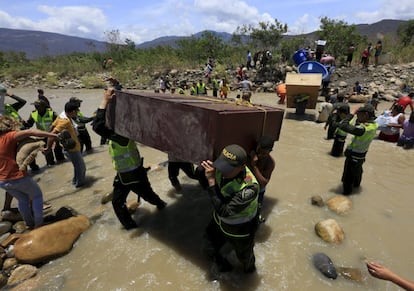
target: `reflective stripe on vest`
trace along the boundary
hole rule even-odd
[[[33,111],[31,114],[32,119],[35,121],[37,129],[44,131],[49,131],[49,129],[51,125],[53,122],[53,112],[51,109],[47,109],[44,115],[42,116],[37,112],[39,111]]]
[[[370,144],[374,138],[376,134],[376,131],[378,127],[378,124],[374,122],[366,124],[362,124],[362,125],[365,129],[365,133],[361,136],[354,136],[349,146],[348,145],[348,149],[356,153],[366,153],[368,150]]]
[[[247,187],[258,183],[255,177],[250,170],[246,166],[246,175],[243,180],[239,179],[235,179],[225,185],[220,185],[221,192],[224,198],[228,198],[233,196],[236,193],[241,191]],[[227,224],[233,225],[247,222],[251,220],[255,217],[257,213],[258,201],[258,195],[256,195],[255,199],[242,211],[231,216],[226,217],[222,217],[217,214],[217,218]],[[220,171],[216,171],[216,181],[222,181],[222,175]]]
[[[109,143],[109,152],[112,159],[112,163],[115,170],[120,173],[128,172],[136,169],[141,166],[141,158],[138,150],[134,141],[130,140],[126,146],[120,146],[117,142],[111,141]]]

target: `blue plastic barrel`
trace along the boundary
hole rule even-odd
[[[307,61],[307,52],[305,50],[301,49],[297,51],[296,51],[293,56],[293,60],[298,67],[301,63]]]
[[[299,74],[300,73],[321,73],[322,75],[322,80],[328,76],[328,72],[325,66],[318,62],[314,61],[305,61],[307,62],[302,62],[298,67]]]

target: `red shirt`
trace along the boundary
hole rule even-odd
[[[406,107],[410,105],[413,106],[413,102],[411,98],[409,96],[405,96],[400,98],[399,98],[397,102],[397,104],[403,106],[404,111]]]
[[[26,176],[26,171],[20,171],[16,161],[17,145],[17,141],[15,137],[17,131],[12,131],[0,135],[0,181],[15,180]]]

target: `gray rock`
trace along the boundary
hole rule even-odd
[[[337,277],[337,272],[335,267],[332,261],[326,254],[322,253],[317,253],[313,255],[312,260],[314,266],[326,277],[332,279],[336,279]]]
[[[1,221],[0,224],[0,236],[6,233],[11,229],[12,225],[13,224],[9,221]]]

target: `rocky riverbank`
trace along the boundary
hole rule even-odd
[[[414,86],[414,62],[400,65],[388,64],[376,66],[370,65],[367,70],[361,68],[361,66],[355,64],[351,67],[342,67],[336,68],[335,73],[331,78],[330,89],[338,88],[340,92],[350,96],[355,82],[358,81],[363,87],[362,96],[350,101],[363,102],[375,92],[378,92],[380,99],[391,101],[407,93],[402,90],[405,83],[410,86]],[[37,75],[26,78],[21,78],[14,80],[0,80],[4,85],[10,88],[30,88],[41,87],[47,89],[82,89],[103,88],[108,84],[104,81],[109,77],[113,77],[117,78],[117,76],[111,76],[111,72],[99,73],[92,77],[68,78],[63,77],[58,79],[54,72],[48,72],[45,76]],[[204,72],[201,70],[181,70],[173,69],[166,73],[156,72],[148,73],[150,76],[148,83],[122,82],[124,89],[151,90],[158,88],[159,84],[159,77],[164,76],[169,79],[173,87],[179,82],[183,80],[190,84],[204,78]],[[278,82],[283,81],[287,72],[297,72],[297,66],[279,65],[274,68],[268,67],[260,71],[254,69],[247,71],[247,74],[254,84],[255,90],[259,92],[274,92]],[[239,87],[235,71],[229,69],[225,73],[229,80],[230,84],[232,90],[237,90]],[[57,80],[53,85],[48,83],[49,78],[53,78]],[[91,79],[95,80],[94,82],[86,81]]]

